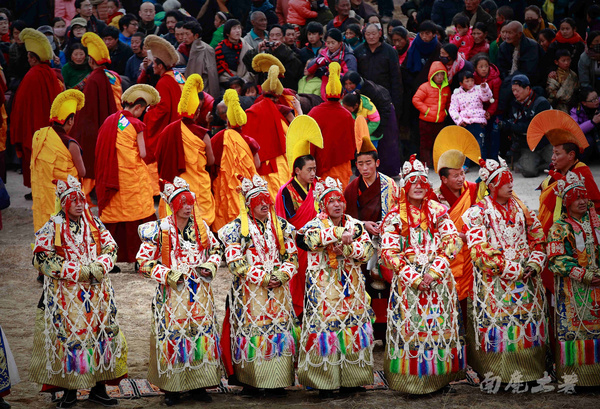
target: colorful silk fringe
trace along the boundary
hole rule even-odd
[[[399,374],[419,376],[444,375],[457,372],[465,368],[466,360],[466,354],[465,347],[462,347],[459,354],[459,348],[452,348],[447,355],[444,349],[438,349],[439,357],[434,358],[434,350],[425,350],[421,356],[410,357],[410,355],[418,355],[418,351],[409,351],[407,357],[391,359],[390,364],[390,372]],[[390,354],[394,354],[394,350],[390,350]]]
[[[598,364],[600,363],[600,339],[592,339],[588,340],[579,340],[559,342],[560,354],[560,362],[562,366],[578,366]]]
[[[259,350],[262,357],[269,359],[273,357],[278,357],[286,354],[295,355],[298,341],[300,328],[295,326],[293,331],[274,334],[266,336],[261,335],[248,338],[246,337],[237,337],[235,344],[234,360],[238,362],[242,360],[247,361],[253,361]]]
[[[494,327],[486,328],[480,328],[482,348],[485,352],[510,352],[544,345],[546,336],[546,332],[544,322],[538,323],[530,323],[523,327],[513,325],[502,329]]]
[[[219,340],[219,336],[201,336],[197,338],[195,342],[187,338],[181,337],[174,340],[169,340],[162,342],[163,353],[168,363],[174,364],[179,363],[191,363],[195,361],[200,361],[204,359],[213,360],[220,358]]]
[[[305,349],[308,353],[316,344],[320,355],[324,357],[332,354],[339,350],[342,354],[357,353],[362,349],[366,348],[373,343],[373,328],[371,322],[358,326],[350,327],[337,332],[329,332],[313,333],[309,334]]]

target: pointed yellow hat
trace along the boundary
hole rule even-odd
[[[46,36],[40,32],[34,29],[30,28],[26,28],[22,30],[19,36],[20,40],[24,42],[26,50],[29,52],[35,53],[40,59],[41,62],[48,62],[53,58],[54,54],[51,47],[49,42]]]
[[[370,140],[370,134],[366,120],[363,116],[357,116],[355,119],[354,130],[355,136],[356,152],[362,152],[362,149],[367,139],[373,148],[372,150],[376,150],[375,149]],[[364,149],[367,149],[366,145]]]
[[[547,110],[537,114],[531,121],[527,131],[527,141],[530,149],[534,151],[542,138],[546,136],[549,142],[554,146],[561,145],[567,143],[574,143],[579,147],[581,152],[590,145],[589,144],[582,130],[575,120],[568,114],[559,110]]]
[[[311,143],[319,148],[323,148],[323,139],[321,131],[316,121],[307,115],[300,115],[293,120],[290,124],[286,136],[286,154],[289,167],[293,172],[293,165],[297,158],[303,156],[310,154],[310,147]]]
[[[377,152],[377,150],[373,144],[371,140],[370,136],[366,135],[368,136],[363,136],[362,143],[361,147],[359,151],[360,153]]]
[[[52,104],[50,112],[50,122],[56,122],[62,125],[71,114],[74,114],[83,108],[85,100],[85,96],[81,91],[72,89],[64,91],[57,95]]]
[[[442,168],[460,169],[464,164],[466,157],[477,163],[481,154],[479,144],[473,135],[463,127],[453,125],[443,128],[436,138],[433,149],[433,159],[434,169],[437,173]]]
[[[157,90],[153,87],[147,84],[137,84],[128,88],[122,95],[121,99],[122,103],[134,104],[137,100],[141,99],[145,100],[146,104],[149,106],[156,105],[160,100],[160,96]]]
[[[237,91],[231,89],[227,89],[223,97],[223,101],[227,107],[227,115],[228,121],[231,127],[239,127],[245,125],[247,121],[247,115],[243,110],[240,105],[239,98]]]
[[[328,82],[326,86],[326,98],[341,98],[342,86],[340,78],[341,72],[341,68],[340,64],[336,62],[329,63],[329,73]]]
[[[268,76],[266,81],[262,85],[263,93],[268,93],[273,94],[278,96],[282,95],[284,88],[282,84],[278,79],[280,71],[278,65],[272,65],[268,71]]]
[[[278,66],[279,70],[279,74],[283,76],[286,70],[284,66],[279,59],[271,54],[264,53],[260,53],[255,56],[252,61],[252,67],[254,71],[259,72],[268,72],[270,68],[274,65]]]
[[[193,118],[200,103],[198,95],[203,90],[204,86],[202,78],[199,74],[194,73],[188,77],[183,87],[178,107],[178,113],[183,116],[189,118]]]
[[[81,41],[82,45],[87,48],[88,55],[93,58],[98,65],[107,64],[111,63],[109,51],[106,45],[102,39],[96,34],[92,32],[87,32],[82,36]]]

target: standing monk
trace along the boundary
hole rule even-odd
[[[90,203],[89,195],[95,185],[95,166],[96,144],[99,130],[107,117],[122,109],[121,104],[121,81],[119,75],[105,68],[111,61],[108,49],[102,39],[96,33],[88,32],[83,35],[81,42],[87,48],[89,56],[88,61],[92,71],[84,81],[83,92],[87,102],[77,117],[73,128],[72,135],[80,144],[83,150],[83,158],[86,169],[86,176],[83,181],[83,189],[88,197],[88,203]]]
[[[322,136],[319,128],[315,121],[310,117],[303,115],[298,117],[291,123],[287,133],[286,144],[287,157],[289,167],[293,169],[293,177],[279,189],[275,202],[276,211],[278,216],[284,218],[293,225],[296,229],[300,229],[317,215],[318,207],[314,197],[314,183],[316,175],[316,160],[310,155],[311,143],[319,147],[323,146]],[[301,317],[303,311],[306,270],[307,266],[307,251],[298,248],[298,273],[290,280],[290,290],[296,316]]]
[[[154,206],[152,185],[147,167],[143,160],[146,155],[144,136],[145,125],[138,119],[145,111],[147,107],[157,104],[160,99],[157,91],[149,85],[139,84],[128,88],[123,94],[121,100],[124,108],[108,117],[100,129],[96,147],[96,190],[98,201],[98,210],[100,218],[116,241],[118,245],[117,261],[132,263],[136,261],[136,255],[141,242],[137,233],[139,225],[156,219]]]
[[[339,79],[341,67],[336,61],[329,65],[329,81],[326,87],[327,100],[311,110],[308,115],[315,119],[319,126],[323,135],[324,145],[323,149],[313,148],[312,152],[318,164],[317,175],[323,179],[328,176],[340,180],[344,188],[349,182],[352,174],[351,161],[354,157],[356,148],[355,135],[355,125],[352,116],[339,102],[343,88]]]
[[[55,193],[56,187],[53,180],[66,180],[69,174],[79,179],[85,176],[86,170],[84,165],[80,145],[68,135],[75,121],[75,115],[84,105],[84,94],[77,90],[67,90],[58,95],[52,104],[50,115],[51,126],[45,127],[35,133],[32,142],[31,167],[31,183],[33,203],[33,220],[35,232],[39,230],[56,210],[55,199]]]
[[[477,201],[477,184],[466,181],[466,176],[463,167],[467,156],[476,162],[480,156],[480,147],[473,135],[463,127],[455,126],[448,126],[438,134],[433,149],[433,163],[441,181],[441,187],[434,189],[435,199],[447,207],[449,216],[464,242],[466,242],[466,237],[461,233],[464,225],[462,218],[463,214]],[[450,267],[455,280],[463,321],[466,325],[467,303],[466,299],[472,288],[473,270],[469,248],[465,245],[450,263]]]
[[[214,154],[217,175],[213,182],[213,190],[215,201],[215,221],[213,225],[213,230],[218,230],[231,221],[238,215],[241,209],[239,200],[234,188],[239,184],[236,174],[249,179],[256,173],[256,168],[261,166],[258,157],[259,146],[255,140],[242,134],[242,127],[246,124],[247,118],[239,103],[239,97],[236,91],[229,88],[224,94],[223,101],[227,108],[227,128],[217,133],[211,140]]]
[[[165,128],[158,138],[155,155],[157,160],[159,176],[164,180],[173,180],[175,176],[179,176],[187,181],[190,186],[190,190],[196,194],[195,207],[197,217],[203,219],[210,227],[215,219],[215,202],[211,189],[211,179],[206,167],[214,164],[214,158],[210,137],[206,129],[195,124],[202,109],[198,95],[203,91],[203,80],[199,74],[193,74],[187,79],[183,89],[178,106],[178,113],[182,118],[176,120]],[[163,203],[159,208],[159,216],[166,217],[166,211]]]
[[[356,155],[356,166],[360,176],[352,181],[346,188],[344,192],[346,203],[346,214],[362,221],[373,242],[374,246],[378,248],[380,242],[379,238],[380,224],[391,209],[395,206],[398,194],[398,187],[395,180],[377,171],[380,163],[378,153],[368,134],[363,140],[360,150]],[[361,266],[366,279],[366,289],[371,299],[371,304],[375,313],[374,334],[375,339],[385,340],[386,336],[387,310],[390,286],[393,272],[379,264],[376,252],[366,265]]]
[[[45,35],[31,28],[26,28],[19,35],[20,40],[24,42],[27,53],[27,59],[31,67],[22,80],[13,98],[10,122],[10,134],[18,155],[22,161],[23,184],[27,187],[31,187],[30,163],[32,152],[32,140],[34,133],[43,127],[48,125],[47,119],[50,113],[51,106],[56,97],[64,88],[57,76],[50,66],[50,62],[54,55],[51,47]],[[31,200],[31,194],[27,194],[26,198]]]

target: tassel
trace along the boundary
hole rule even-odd
[[[319,335],[319,339],[320,353],[322,357],[328,356],[329,352],[327,341],[327,334],[323,332]]]

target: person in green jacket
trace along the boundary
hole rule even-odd
[[[228,19],[226,14],[220,11],[215,14],[214,23],[216,30],[213,34],[212,40],[209,45],[214,49],[224,38],[223,32],[224,28],[224,24]]]
[[[80,43],[73,43],[67,51],[67,56],[68,62],[62,67],[61,72],[67,89],[73,88],[89,75],[92,70],[88,63],[88,56],[85,47]]]

